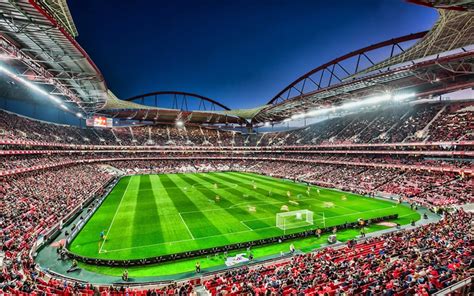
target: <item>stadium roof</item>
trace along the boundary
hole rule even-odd
[[[120,100],[110,92],[106,103],[98,113],[111,117],[132,120],[149,121],[166,124],[173,124],[179,121],[183,123],[202,124],[242,124],[247,123],[245,119],[225,106],[209,98],[195,94],[175,91],[160,91],[136,96],[125,100]],[[171,108],[160,107],[158,103],[171,96],[172,100]],[[194,101],[196,109],[188,108]],[[152,105],[143,104],[146,101],[151,101]],[[143,103],[141,105],[132,101],[139,101]],[[220,107],[221,111],[215,108]]]
[[[1,56],[0,69],[16,79],[23,78],[41,85],[49,97],[60,98],[60,104],[65,108],[75,106],[88,114],[98,113],[118,118],[170,123],[180,120],[191,123],[214,124],[228,123],[245,124],[250,120],[254,123],[278,122],[309,111],[335,106],[345,102],[357,101],[365,97],[386,93],[414,93],[418,96],[427,96],[474,86],[474,13],[468,1],[429,0],[411,1],[419,4],[448,9],[439,9],[440,17],[431,30],[388,40],[364,48],[335,59],[301,76],[270,100],[267,105],[245,110],[231,110],[217,101],[200,95],[181,92],[158,92],[141,95],[121,101],[108,89],[101,72],[75,39],[78,34],[65,0],[24,0],[20,1],[0,1],[0,46]],[[171,106],[164,106],[156,96],[173,95]],[[189,100],[197,102],[193,107]]]
[[[454,10],[463,11],[467,10],[474,11],[474,1],[470,0],[408,0],[408,2],[410,2],[421,5],[431,7],[442,9],[447,9]]]
[[[410,61],[414,61],[418,59],[461,48],[474,44],[474,12],[461,12],[445,10],[439,10],[439,18],[431,30],[416,44],[407,50],[378,64],[368,68],[358,73],[359,75]]]
[[[450,10],[439,10],[440,17],[430,31],[400,37],[369,46],[335,59],[301,76],[269,101],[269,106],[254,116],[253,122],[281,121],[296,115],[324,108],[336,106],[343,102],[356,102],[362,98],[389,93],[414,93],[417,97],[434,95],[474,86],[474,12],[468,11],[462,12]]]
[[[44,89],[50,94],[60,98],[69,106],[74,105],[86,112],[94,112],[103,106],[107,97],[107,87],[100,71],[91,59],[74,38],[78,34],[65,0],[27,0],[22,1],[0,1],[0,49],[3,53],[2,57],[5,64],[14,68],[17,75],[41,84]]]

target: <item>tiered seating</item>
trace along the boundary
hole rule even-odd
[[[62,167],[43,169],[28,173],[14,173],[0,181],[0,192],[3,210],[0,216],[0,243],[6,254],[6,270],[0,274],[0,289],[6,293],[61,294],[94,294],[96,288],[73,282],[63,283],[55,280],[45,281],[37,273],[28,253],[37,237],[66,216],[78,205],[101,189],[113,176],[101,169],[99,164],[62,164],[68,162],[102,159],[100,164],[107,164],[130,173],[169,173],[174,172],[245,171],[305,181],[320,185],[363,194],[381,193],[395,195],[428,207],[444,207],[473,201],[472,184],[474,178],[469,173],[461,176],[461,170],[472,171],[472,165],[466,152],[472,151],[472,146],[420,146],[410,143],[412,147],[399,144],[394,147],[360,147],[351,143],[381,143],[442,140],[472,140],[473,103],[459,103],[448,105],[438,103],[399,107],[393,109],[329,119],[297,131],[243,136],[237,133],[196,126],[139,126],[108,129],[88,129],[50,124],[0,111],[0,138],[26,140],[50,143],[100,145],[115,145],[102,151],[97,147],[51,147],[43,145],[5,145],[1,148],[6,152],[15,149],[26,153],[0,156],[0,172],[61,163]],[[458,213],[439,224],[371,240],[353,247],[326,250],[309,255],[297,256],[290,261],[251,269],[243,268],[217,276],[206,284],[211,293],[297,294],[295,293],[336,295],[337,293],[383,295],[427,294],[458,281],[466,276],[465,263],[466,252],[472,249],[471,236],[460,236],[469,232],[464,222],[473,217],[464,213]],[[192,293],[193,284],[185,283],[180,285],[172,284],[154,292],[168,295]],[[128,293],[147,296],[149,291],[132,291],[127,288],[102,289],[102,294],[121,295]],[[431,150],[463,153],[430,157]],[[26,154],[30,150],[52,149],[46,153]],[[309,147],[308,144],[331,144],[330,147]],[[417,252],[421,248],[431,256],[425,258]],[[268,146],[280,146],[269,152]],[[335,146],[336,143],[344,143],[344,147]],[[408,155],[397,152],[416,152]],[[122,146],[150,146],[126,148]],[[442,167],[444,171],[430,170]],[[289,147],[285,145],[297,145],[302,147]],[[165,156],[168,160],[157,160]]]
[[[0,182],[0,195],[2,199],[2,212],[0,218],[0,242],[5,253],[4,270],[1,275],[4,280],[0,284],[3,289],[10,289],[31,292],[34,288],[31,280],[37,277],[32,260],[29,256],[29,251],[39,236],[44,234],[47,230],[59,222],[79,205],[93,195],[100,192],[105,184],[111,180],[112,176],[102,171],[98,167],[89,165],[72,166],[54,170],[42,171],[13,176]]]
[[[441,186],[455,179],[455,176],[448,174],[436,174],[413,172],[408,172],[395,179],[391,182],[383,186],[380,190],[391,193],[410,197],[418,195],[432,188],[436,188]]]
[[[474,140],[474,105],[469,103],[463,103],[454,105],[448,106],[440,118],[431,125],[429,129],[429,141],[436,141],[445,139],[462,140]]]
[[[82,128],[47,123],[31,119],[6,112],[0,110],[0,138],[4,139],[29,140],[41,142],[77,144],[102,145],[120,145],[124,146],[151,145],[195,145],[230,146],[238,144],[243,145],[242,134],[229,131],[218,131],[214,129],[192,126],[188,126],[181,128],[162,126],[152,126],[117,127],[112,129],[104,128],[100,129]]]
[[[276,264],[250,268],[244,267],[223,273],[205,282],[205,287],[213,295],[236,294],[270,295],[270,294],[285,295],[303,294],[308,295],[384,295],[429,295],[470,276],[470,255],[474,248],[468,231],[473,228],[470,223],[473,215],[462,211],[457,211],[440,222],[409,230],[401,231],[370,239],[358,244],[349,243],[347,246],[335,249],[327,248],[310,254],[294,256],[291,260]]]
[[[458,177],[453,180],[444,184],[425,191],[414,197],[413,200],[417,202],[422,204],[426,204],[438,206],[444,206],[453,204],[474,203],[474,191],[472,190],[474,187],[474,179],[466,177]]]
[[[305,145],[327,143],[367,143],[414,142],[426,140],[432,141],[467,140],[472,140],[474,136],[472,132],[473,128],[472,124],[474,117],[474,102],[444,104],[438,103],[428,103],[411,106],[395,106],[380,110],[349,115],[341,118],[333,118],[317,123],[296,131],[275,133],[269,133],[264,136],[260,136],[261,142],[257,145]]]
[[[443,106],[440,104],[429,104],[425,105],[419,105],[413,106],[414,110],[409,110],[408,114],[401,118],[396,125],[386,131],[386,136],[380,139],[384,142],[401,142],[406,141],[411,142],[415,142],[423,139],[424,135],[418,135],[417,132],[422,131],[435,116],[442,110]]]

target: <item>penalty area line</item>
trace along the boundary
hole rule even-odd
[[[238,234],[255,232],[257,230],[262,230],[275,229],[282,230],[275,226],[264,227],[255,229],[252,229],[244,223],[248,221],[263,220],[273,219],[276,217],[265,217],[265,218],[245,220],[240,221],[240,223],[244,224],[249,230],[238,231],[229,233],[222,233],[222,234],[199,237],[191,239],[187,239],[172,241],[158,243],[146,245],[138,246],[134,246],[126,248],[108,250],[107,253],[118,252],[128,250],[132,250],[153,247],[165,245],[169,245],[168,246],[185,242],[206,240],[212,238],[220,237],[224,237],[228,235],[233,235]],[[391,206],[378,209],[376,209],[342,215],[339,215],[325,218],[326,221],[335,219],[346,216],[353,216],[382,210],[392,208]],[[314,222],[321,221],[322,223],[323,219],[322,218],[318,219],[313,219],[313,227],[316,225]],[[413,214],[411,213],[399,217],[407,216]],[[312,226],[311,225],[307,225],[302,227]],[[179,213],[182,220],[181,212]],[[187,226],[183,219],[184,224]],[[184,214],[187,212],[183,212]]]
[[[153,244],[124,248],[109,250],[107,251],[108,253],[129,250],[153,247],[164,245],[171,245],[185,242],[206,240],[212,238],[220,237],[224,237],[228,235],[232,235],[246,233],[254,232],[257,230],[262,230],[275,229],[282,230],[276,226],[272,226],[253,229],[247,226],[248,230],[238,231],[230,233],[224,233],[216,235],[205,236],[192,239],[188,239],[172,241]],[[354,215],[358,214],[372,212],[380,210],[378,209],[355,213],[353,213],[344,215],[340,215],[331,217],[326,217],[325,220],[331,220],[336,219],[340,217]],[[239,222],[244,223],[246,221],[252,221],[257,220],[270,219],[270,218],[274,219],[274,217],[270,217],[266,218],[249,220],[243,220]],[[313,227],[315,225],[314,222],[319,221],[323,221],[322,217],[321,219],[314,219],[312,225]],[[312,226],[308,225],[302,227]]]
[[[240,223],[248,229],[252,231],[254,230],[248,226],[244,221],[240,221]]]
[[[181,240],[166,242],[159,243],[140,246],[136,246],[132,247],[118,249],[108,250],[107,253],[116,252],[127,250],[143,248],[149,247],[153,247],[161,245],[172,245],[178,243],[193,241],[193,239],[183,239],[185,240]],[[194,241],[206,240],[210,238],[220,237],[224,237],[227,235],[255,232],[254,228],[251,230],[246,230],[229,233],[225,233],[221,234],[202,237],[195,238]],[[276,229],[280,229],[275,226],[269,226],[271,227],[266,227],[260,228],[257,230]]]

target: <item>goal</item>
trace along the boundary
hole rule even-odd
[[[281,228],[286,234],[286,230],[291,229],[303,227],[313,225],[313,212],[309,210],[306,209],[302,210],[278,213],[276,215],[276,227]]]

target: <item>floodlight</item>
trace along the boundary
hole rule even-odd
[[[393,99],[397,101],[401,101],[406,99],[415,97],[417,95],[414,93],[408,93],[404,94],[398,94],[393,96]]]
[[[61,104],[62,101],[58,98],[57,97],[50,94],[35,84],[29,81],[24,79],[18,75],[12,72],[6,68],[2,66],[0,66],[0,70],[12,78],[22,83],[28,87],[29,88],[41,94],[46,96],[50,99],[56,103]],[[68,109],[61,106],[62,107],[67,110]]]
[[[305,113],[301,113],[299,114],[295,114],[291,116],[291,119],[295,120],[296,119],[300,119],[305,117],[306,115]]]
[[[290,117],[292,118],[285,119],[284,122],[289,122],[287,121],[308,117],[313,117],[322,115],[328,112],[334,112],[343,110],[347,110],[360,108],[366,106],[375,105],[386,101],[393,100],[400,101],[417,96],[413,93],[399,94],[394,96],[390,93],[386,93],[382,95],[369,97],[365,99],[357,101],[348,102],[339,106],[334,106],[327,108],[313,110],[306,113],[295,114]]]
[[[0,60],[7,60],[12,58],[13,57],[7,54],[0,54]]]
[[[47,95],[49,96],[47,97],[56,103],[61,104],[61,100],[55,96],[51,95]]]

